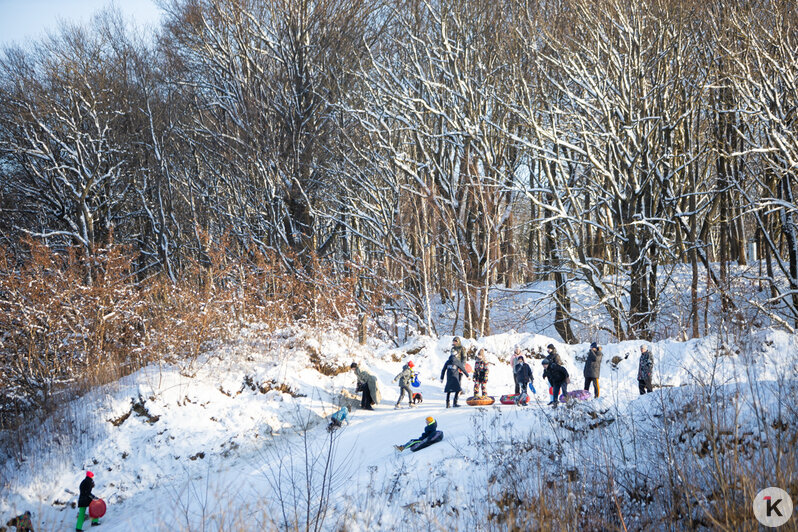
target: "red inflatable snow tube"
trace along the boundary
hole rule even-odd
[[[105,502],[101,499],[94,499],[90,504],[88,508],[88,512],[90,517],[94,519],[100,518],[104,516],[106,512],[106,506]]]

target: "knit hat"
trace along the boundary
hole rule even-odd
[[[596,342],[592,342],[590,346],[591,349],[599,347],[598,346],[598,344]]]
[[[545,358],[544,358],[541,363],[545,366],[550,364],[550,363],[549,359]]]
[[[414,367],[414,363],[411,361],[410,361],[407,363],[408,367],[412,368]]]
[[[350,369],[353,369],[358,367],[358,364],[356,362],[352,362],[350,366]]]
[[[428,425],[436,421],[435,420],[433,417],[429,416],[426,419],[426,421]]]
[[[86,474],[87,477],[92,478],[94,477],[94,473],[90,471],[87,471]]]
[[[555,349],[555,346],[553,344],[549,344],[547,347],[547,349]]]

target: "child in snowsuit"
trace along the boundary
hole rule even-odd
[[[533,379],[532,371],[528,364],[524,360],[523,356],[519,356],[516,363],[515,380],[518,385],[520,392],[517,398],[517,404],[526,406],[527,402],[527,387]]]
[[[486,384],[488,381],[488,376],[489,370],[484,349],[480,349],[477,359],[474,366],[473,381],[474,379],[474,395],[475,397],[479,395],[479,389],[481,385],[483,397],[487,395],[486,390]]]
[[[17,532],[34,532],[32,525],[32,515],[30,511],[26,511],[25,513],[15,517],[9,520],[6,524],[6,526],[11,527],[16,527]],[[4,531],[7,530],[3,527],[0,527],[0,530]]]
[[[593,385],[595,398],[599,398],[599,381],[601,362],[603,355],[601,348],[594,341],[590,347],[585,364],[584,371],[585,384],[584,389],[588,392],[591,382]]]
[[[419,438],[410,440],[406,443],[402,445],[395,445],[394,447],[400,452],[409,447],[415,444],[420,443],[434,436],[437,430],[437,423],[434,418],[430,416],[425,419],[427,424],[422,434]]]
[[[460,383],[460,377],[461,373],[469,377],[468,373],[459,359],[452,353],[442,369],[440,378],[443,383],[444,375],[446,376],[446,383],[444,391],[446,394],[446,408],[450,408],[450,396],[453,392],[454,396],[453,408],[460,407],[457,402],[459,395],[462,390]]]
[[[562,366],[552,362],[548,359],[543,359],[542,363],[544,367],[543,377],[548,379],[550,384],[553,389],[553,399],[549,404],[549,406],[553,404],[555,408],[558,406],[559,398],[561,392],[567,396],[567,386],[569,375],[566,369]]]
[[[90,503],[98,497],[93,495],[92,491],[95,484],[93,479],[94,475],[92,471],[87,471],[84,479],[79,485],[78,516],[76,526],[76,531],[83,531],[83,526]],[[91,521],[92,526],[98,526],[100,523],[98,518],[92,518]]]
[[[343,422],[349,423],[348,420],[348,412],[349,414],[348,407],[344,406],[337,411],[331,416],[331,420],[327,428],[329,432],[332,432],[338,428],[342,426]]]
[[[638,380],[639,386],[639,391],[640,395],[653,391],[652,384],[653,369],[654,361],[651,353],[650,353],[645,345],[641,345],[641,356],[639,362]]]
[[[413,369],[414,365],[412,361],[409,361],[403,368],[402,372],[395,376],[393,382],[399,381],[400,395],[394,408],[400,408],[400,404],[405,394],[407,394],[409,403],[409,407],[413,407],[413,393],[410,387],[414,377]]]

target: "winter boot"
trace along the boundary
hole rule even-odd
[[[395,407],[395,409],[401,409],[401,408],[400,404],[396,404]]]
[[[404,450],[404,446],[402,445],[394,445],[395,449],[399,451],[400,452]]]

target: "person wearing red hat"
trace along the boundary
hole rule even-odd
[[[409,407],[413,407],[414,405],[412,401],[413,397],[412,391],[410,387],[414,377],[413,370],[414,365],[412,361],[409,361],[403,368],[402,372],[394,377],[393,382],[399,380],[400,394],[399,398],[395,406],[396,410],[400,408],[400,404],[406,392],[408,396]]]
[[[80,493],[78,503],[78,514],[76,526],[76,531],[82,531],[88,508],[91,502],[98,497],[93,495],[92,490],[95,485],[93,472],[87,471],[84,480],[80,483],[79,490]],[[99,526],[100,522],[98,518],[92,518],[91,523],[92,526]]]

